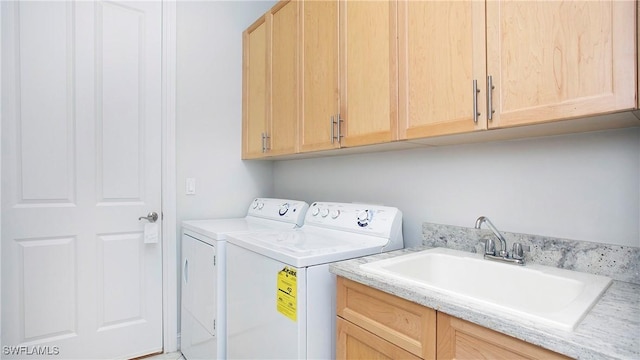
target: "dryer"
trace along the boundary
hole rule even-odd
[[[289,229],[300,227],[303,223],[308,204],[302,201],[267,198],[256,198],[251,203],[245,217],[238,218],[182,221],[182,228],[181,335],[181,351],[186,359],[226,359],[225,333],[226,329],[225,265],[226,261],[226,240],[228,235],[247,231],[256,232],[278,229]]]
[[[315,202],[308,208],[303,227],[296,229],[229,234],[227,248],[228,253],[227,270],[227,341],[228,359],[335,359],[336,277],[329,272],[329,263],[403,248],[402,223],[402,213],[397,208],[373,205],[325,202]]]

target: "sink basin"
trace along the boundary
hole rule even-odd
[[[521,266],[484,260],[482,255],[443,248],[434,248],[418,252],[360,265],[362,270],[383,275],[398,281],[443,293],[477,306],[478,310],[489,309],[538,323],[545,324],[571,332],[601,296],[611,283],[611,278],[534,264],[528,264]]]

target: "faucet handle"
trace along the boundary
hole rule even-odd
[[[530,246],[528,245],[523,245],[520,243],[515,242],[517,243],[513,243],[512,252],[512,258],[515,259],[520,260],[524,259],[524,251],[530,251]]]
[[[495,256],[496,252],[495,245],[495,241],[491,238],[487,238],[485,241],[485,249],[484,251],[485,255],[491,255]]]

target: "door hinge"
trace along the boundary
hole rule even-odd
[[[215,254],[213,258],[214,266],[217,266],[216,261],[217,260]]]
[[[213,329],[215,332],[216,328],[216,319],[213,319]]]

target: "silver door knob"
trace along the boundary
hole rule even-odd
[[[145,219],[148,221],[152,223],[157,221],[158,217],[158,214],[155,212],[151,212],[146,216],[142,216],[137,219],[140,220]]]

